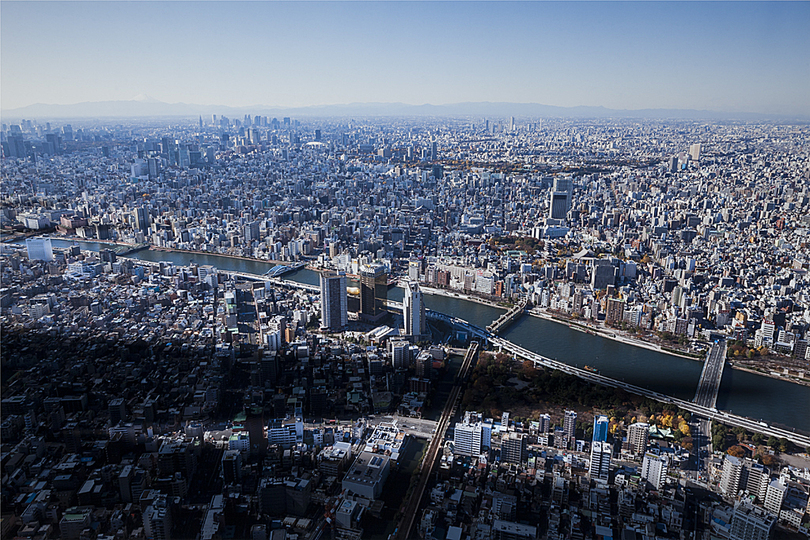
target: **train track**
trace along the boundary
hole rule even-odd
[[[407,540],[417,515],[423,494],[429,480],[439,454],[443,446],[444,439],[451,420],[455,414],[459,399],[473,363],[478,354],[479,342],[472,342],[466,353],[455,382],[427,450],[419,468],[419,479],[403,510],[402,517],[399,525],[392,535],[390,540]]]

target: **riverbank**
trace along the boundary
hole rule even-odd
[[[704,359],[677,352],[659,345],[623,335],[621,330],[615,329],[607,329],[558,318],[542,308],[534,308],[526,311],[529,315],[556,323],[600,337],[628,345],[698,362],[704,363]],[[769,371],[762,371],[739,365],[727,360],[727,365],[733,369],[792,383],[810,387],[810,381],[796,377],[787,376]]]
[[[733,369],[761,376],[771,377],[770,378],[810,387],[810,381],[796,377],[786,376],[770,371],[763,371],[739,365],[727,360],[728,365]]]
[[[450,291],[443,289],[436,288],[420,285],[420,289],[426,294],[448,297],[449,298],[456,298],[488,306],[494,308],[506,311],[508,308],[502,305],[492,301],[472,295]]]
[[[146,249],[156,252],[187,254],[222,257],[250,262],[263,263],[277,265],[292,265],[311,260],[305,259],[298,261],[286,261],[271,259],[266,259],[223,253],[198,250],[192,250],[157,246],[149,244]],[[119,247],[136,248],[144,244],[138,244],[102,239],[86,238],[70,235],[40,235],[44,238],[48,238],[53,241],[78,242],[95,243]],[[3,239],[3,243],[16,243],[25,238],[13,238],[7,237]]]
[[[620,330],[607,329],[558,318],[542,308],[533,308],[527,311],[527,314],[553,322],[600,337],[633,346],[694,361],[703,362],[703,359],[685,354],[648,342],[636,338],[632,338],[619,334]]]
[[[78,242],[95,243],[120,247],[126,247],[133,248],[139,246],[139,244],[111,241],[113,240],[89,239],[76,236],[63,235],[41,234],[31,234],[26,236],[8,237],[4,238],[1,242],[9,244],[25,245],[24,240],[31,237],[36,237],[47,238],[53,241],[74,242]]]
[[[150,246],[149,249],[153,251],[175,253],[184,253],[211,256],[227,257],[228,258],[251,262],[256,262],[277,265],[294,265],[304,261],[285,261],[270,259],[263,259],[259,258],[235,255],[224,253],[211,252],[198,250],[189,250],[154,246]]]

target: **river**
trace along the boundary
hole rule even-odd
[[[503,337],[525,348],[574,366],[583,367],[587,365],[600,369],[601,374],[688,401],[693,397],[702,368],[701,362],[630,345],[571,329],[566,325],[529,316],[525,316],[503,333]],[[716,408],[755,419],[810,433],[810,387],[726,367],[724,371]],[[186,266],[192,260],[198,264],[212,265],[221,270],[263,274],[274,264],[215,255],[143,250],[130,255],[136,259],[154,261],[167,261]],[[457,316],[480,327],[485,327],[499,316],[504,310],[460,298],[425,294],[425,304],[429,309]],[[284,279],[315,285],[319,284],[318,273],[307,269],[303,269],[286,275]],[[402,301],[403,289],[393,287],[389,292],[389,300]],[[83,249],[96,250],[109,246],[94,242],[79,242]],[[64,247],[72,242],[54,239],[54,247]]]

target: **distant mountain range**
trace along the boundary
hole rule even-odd
[[[482,102],[469,102],[441,105],[412,105],[401,103],[357,103],[290,108],[263,106],[236,107],[162,102],[141,94],[133,100],[86,102],[66,105],[50,104],[36,104],[14,109],[3,109],[0,113],[4,122],[22,119],[172,117],[195,118],[202,115],[208,121],[211,114],[224,115],[238,118],[246,114],[274,116],[325,117],[372,117],[376,116],[463,117],[511,116],[520,117],[621,118],[734,120],[794,120],[809,121],[810,117],[798,115],[791,116],[754,113],[738,113],[685,109],[644,109],[632,110],[585,106],[571,107],[561,107],[532,103]]]

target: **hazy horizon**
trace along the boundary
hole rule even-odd
[[[0,49],[3,111],[34,105],[130,100],[142,94],[161,102],[241,108],[251,106],[280,109],[361,103],[446,104],[486,102],[533,103],[559,107],[603,107],[611,109],[683,109],[781,115],[810,115],[810,57],[810,2],[643,2],[567,3],[545,2],[244,2],[2,2]]]

